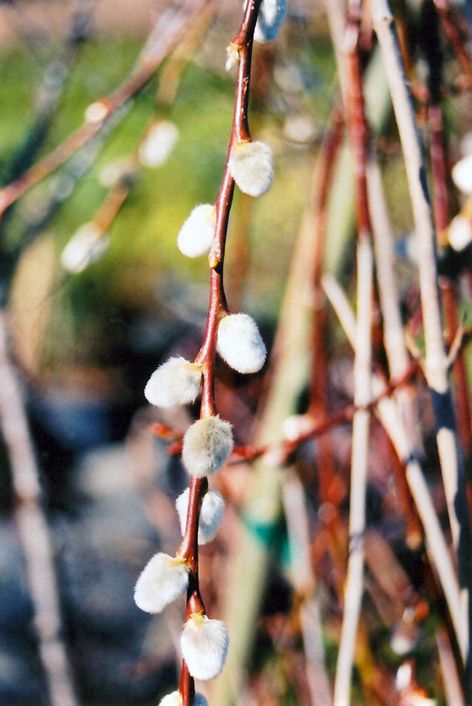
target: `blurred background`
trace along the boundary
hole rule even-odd
[[[63,141],[82,126],[100,124],[100,99],[112,95],[141,66],[143,44],[171,3],[160,0],[6,0],[0,3],[0,177],[2,184],[19,183],[30,167],[59,146],[59,169],[36,174],[24,194],[5,211],[0,226],[0,284],[3,310],[7,312],[11,357],[18,375],[32,433],[41,480],[41,500],[52,536],[64,637],[81,703],[105,706],[157,704],[160,696],[174,689],[179,669],[176,646],[182,621],[181,604],[154,618],[138,610],[133,601],[134,582],[148,558],[159,549],[173,554],[181,536],[172,503],[187,483],[178,455],[150,431],[156,422],[182,432],[191,420],[191,409],[160,413],[145,402],[142,389],[154,368],[172,354],[192,358],[198,351],[206,317],[208,273],[206,258],[190,260],[178,253],[175,236],[194,205],[215,201],[224,164],[232,116],[234,75],[225,71],[226,47],[240,23],[241,2],[228,0],[201,11],[163,61],[92,136],[85,131],[67,160],[62,158]],[[259,201],[237,193],[231,218],[225,282],[230,309],[254,315],[270,348],[275,332],[297,232],[312,201],[313,166],[337,97],[336,66],[323,4],[291,0],[283,31],[276,42],[256,45],[250,119],[253,137],[267,142],[274,151],[275,177],[271,191]],[[16,500],[5,448],[0,466],[0,704],[48,705],[23,549],[14,520]],[[303,673],[300,629],[294,617],[294,590],[287,578],[287,529],[282,521],[273,553],[274,564],[257,627],[257,646],[246,704],[310,704],[309,690]],[[411,239],[412,221],[400,151],[383,78],[366,47],[371,114],[392,216],[404,309],[409,312],[416,265]],[[202,551],[203,593],[213,614],[221,616],[228,589],[225,566],[234,548],[239,511],[252,466],[241,463],[214,482],[228,500],[228,512],[219,538]],[[404,521],[389,474],[391,459],[379,437],[371,489],[371,521],[378,531],[371,553],[386,562],[385,540],[396,548],[396,563],[404,560]],[[217,396],[220,414],[232,422],[238,444],[250,444],[258,400],[268,386],[266,373],[243,377],[217,363]],[[348,164],[339,170],[336,195],[332,198],[326,267],[352,289],[353,186]],[[379,679],[402,662],[388,640],[400,621],[401,605],[388,612],[385,597],[393,587],[378,589],[373,578],[368,619]],[[352,397],[350,351],[341,333],[333,325],[325,347],[329,350],[330,407],[334,412]],[[336,570],[317,546],[311,558],[323,574],[324,640],[329,671],[334,659],[340,618]],[[452,164],[464,155],[472,110],[471,92],[449,92],[444,102]],[[297,460],[311,529],[322,523],[311,441]],[[333,434],[338,475],[333,492],[339,507],[345,509],[350,447],[349,430],[341,426]],[[415,664],[431,689],[437,679],[429,668],[433,652],[433,616],[426,626]],[[448,271],[461,272],[470,266],[470,246],[456,255],[445,240]],[[408,581],[421,593],[424,577],[420,556],[410,552]],[[411,27],[418,27],[422,3],[397,3]],[[428,401],[421,406],[425,445],[431,444],[432,416]],[[459,73],[448,44],[444,45],[447,80],[454,84]],[[424,74],[424,58],[413,40],[412,55],[419,82]],[[377,685],[369,703],[392,703]],[[302,390],[292,412],[303,410],[307,392]],[[468,322],[470,302],[461,302],[461,316]],[[439,474],[431,461],[432,485]],[[462,196],[452,196],[457,213]]]

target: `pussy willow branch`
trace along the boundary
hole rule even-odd
[[[463,589],[463,624],[467,625],[467,639],[464,648],[467,656],[470,630],[469,624],[472,548],[465,488],[464,473],[455,435],[455,424],[453,406],[448,381],[448,366],[442,332],[441,310],[438,291],[438,281],[436,255],[436,238],[423,158],[412,104],[404,72],[393,20],[388,4],[385,0],[371,0],[372,16],[382,55],[405,159],[405,164],[418,244],[419,278],[426,348],[425,373],[435,412],[437,433],[436,438],[453,540],[458,559],[460,582]]]
[[[210,272],[210,291],[206,329],[201,347],[195,359],[202,366],[203,380],[200,415],[203,418],[216,415],[216,407],[214,395],[214,367],[217,338],[218,324],[221,313],[227,310],[223,281],[224,259],[228,225],[235,185],[229,169],[229,161],[233,145],[237,142],[250,139],[248,120],[248,110],[250,75],[254,32],[261,0],[253,0],[246,5],[240,30],[232,42],[239,52],[239,61],[235,89],[235,97],[232,127],[222,179],[216,202],[216,221],[214,239],[209,258]],[[186,611],[187,617],[192,613],[205,609],[200,595],[198,571],[198,525],[201,502],[208,486],[207,478],[192,478],[190,484],[190,493],[186,527],[183,541],[178,553],[187,559],[190,577]],[[181,678],[179,688],[184,706],[191,706],[194,690],[194,683],[183,660]]]
[[[348,46],[347,66],[349,78],[346,111],[346,123],[353,156],[356,185],[356,213],[358,230],[357,251],[357,314],[354,371],[354,400],[356,405],[367,405],[371,397],[371,349],[373,261],[371,245],[371,228],[368,201],[366,170],[367,166],[368,130],[363,96],[361,58],[360,54],[361,0],[351,0],[348,5],[348,21],[346,35]],[[363,592],[364,560],[365,504],[366,499],[370,414],[365,409],[354,414],[353,423],[349,524],[349,553],[344,600],[344,610],[340,642],[336,668],[333,706],[348,706],[350,699],[351,682],[357,632]]]
[[[0,191],[0,219],[8,207],[10,206],[30,189],[56,170],[96,136],[116,111],[126,104],[149,83],[158,67],[179,42],[189,26],[208,3],[203,0],[193,0],[177,13],[172,10],[165,10],[159,18],[144,47],[130,76],[111,94],[95,101],[96,106],[104,112],[94,121],[85,120],[81,127],[72,134],[60,145],[30,168],[21,176]]]
[[[72,674],[63,637],[60,602],[54,563],[54,548],[42,503],[39,471],[36,461],[18,378],[10,360],[7,336],[7,314],[3,309],[0,313],[0,426],[8,457],[15,500],[15,518],[25,561],[27,583],[33,607],[34,625],[38,641],[39,652],[45,675],[47,696],[51,706],[78,706],[72,680]]]
[[[365,405],[357,405],[353,403],[347,405],[337,412],[318,422],[313,422],[313,425],[292,439],[268,445],[252,446],[235,446],[232,457],[228,464],[229,466],[245,462],[251,462],[270,452],[280,452],[280,458],[287,460],[291,454],[297,451],[302,444],[321,436],[325,433],[341,425],[351,423],[356,412],[361,411],[372,412],[385,397],[390,397],[397,389],[410,384],[412,379],[417,373],[419,366],[417,361],[412,361],[400,378],[392,379],[387,383],[382,385],[382,390]],[[157,421],[152,426],[153,433],[158,437],[173,443],[168,453],[180,453],[182,449],[182,433],[174,430],[170,427]],[[324,276],[323,281],[325,287],[327,280]]]

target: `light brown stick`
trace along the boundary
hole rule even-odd
[[[5,311],[0,311],[0,426],[9,461],[15,499],[15,518],[24,555],[27,580],[33,606],[35,631],[37,636],[40,655],[45,674],[50,706],[79,706],[74,690],[66,648],[63,640],[60,604],[54,561],[54,549],[45,513],[42,506],[39,473],[27,420],[18,377],[11,363],[8,349],[7,318]]]

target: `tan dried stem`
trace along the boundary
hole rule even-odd
[[[394,267],[394,239],[389,219],[381,177],[377,163],[372,159],[368,173],[371,210],[374,238],[374,247],[378,277],[378,288],[384,327],[384,343],[391,376],[405,374],[410,364],[401,318],[400,302]],[[418,439],[419,419],[414,390],[410,385],[396,389],[395,397],[408,444],[408,458],[415,459],[419,455],[421,439]],[[441,647],[440,658],[441,667],[447,670],[447,676],[454,670],[456,683],[460,682],[455,665],[451,666],[445,662],[448,654],[447,647],[444,642],[445,638],[438,636],[437,643]],[[406,466],[406,473],[417,475],[419,466],[409,461]],[[444,683],[448,678],[444,673]]]
[[[8,319],[5,311],[0,311],[0,426],[7,453],[12,481],[15,504],[14,514],[24,555],[27,582],[33,606],[34,626],[37,637],[40,657],[45,675],[47,696],[51,706],[79,706],[74,689],[71,670],[63,636],[60,601],[54,559],[54,547],[42,501],[39,469],[37,465],[19,380],[11,362],[8,344]]]
[[[443,338],[436,255],[436,237],[421,147],[412,103],[404,71],[392,14],[386,0],[371,0],[371,14],[381,50],[403,151],[410,196],[412,204],[418,250],[419,278],[426,350],[425,363],[425,375],[431,394],[436,421],[436,438],[454,547],[456,552],[462,589],[462,622],[466,627],[466,642],[462,641],[463,654],[468,662],[469,622],[472,548],[470,536],[470,526],[466,501],[464,474],[455,434],[455,420],[448,380],[448,363]]]
[[[372,328],[373,260],[371,242],[371,229],[366,176],[368,143],[368,130],[362,86],[362,76],[360,48],[361,12],[361,0],[352,0],[348,6],[348,21],[346,33],[348,79],[346,113],[346,123],[353,157],[356,186],[356,211],[358,232],[357,249],[357,312],[354,372],[354,401],[356,406],[367,405],[371,399]],[[355,413],[353,420],[349,523],[349,554],[344,599],[344,611],[336,669],[333,706],[348,706],[350,699],[351,683],[356,641],[364,586],[364,534],[366,523],[366,501],[370,414],[366,409],[361,409]]]
[[[449,611],[454,630],[461,652],[464,658],[467,635],[467,626],[462,619],[460,607],[460,587],[444,534],[438,518],[427,482],[419,462],[413,454],[411,440],[402,420],[397,402],[385,396],[377,403],[377,415],[390,438],[401,461],[405,464],[407,481],[425,532],[426,544],[431,564],[437,573]],[[346,295],[333,277],[326,275],[323,279],[323,285],[328,298],[352,347],[355,345],[355,318]],[[383,382],[375,373],[372,377],[372,387],[375,393],[382,388]]]

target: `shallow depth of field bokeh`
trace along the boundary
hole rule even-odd
[[[156,618],[139,611],[132,600],[135,580],[147,559],[157,550],[174,552],[181,536],[172,502],[188,483],[178,455],[168,453],[169,444],[151,435],[153,421],[183,431],[191,419],[189,410],[155,411],[143,399],[144,384],[156,366],[170,355],[195,356],[200,344],[208,301],[207,258],[187,259],[175,247],[178,230],[195,204],[214,202],[224,166],[233,109],[234,73],[225,71],[225,48],[240,24],[240,0],[223,0],[209,26],[201,26],[180,57],[169,58],[103,137],[96,138],[96,151],[84,147],[86,167],[81,168],[80,152],[22,197],[7,213],[0,230],[0,285],[9,287],[10,338],[21,380],[42,475],[44,502],[54,539],[66,641],[82,704],[105,706],[158,704],[159,697],[175,688],[179,665],[174,648],[183,617],[180,603]],[[276,329],[296,239],[311,202],[314,164],[338,93],[334,55],[322,4],[293,0],[282,34],[276,42],[255,47],[250,123],[254,138],[266,141],[274,151],[275,178],[271,192],[256,201],[237,192],[231,217],[225,280],[231,308],[255,316],[269,349]],[[56,146],[83,123],[85,108],[118,87],[129,73],[164,2],[13,0],[0,6],[0,176],[3,186]],[[411,627],[416,680],[430,693],[439,690],[435,633],[443,605],[436,595],[430,603],[423,549],[405,544],[405,524],[393,477],[391,448],[374,420],[370,463],[368,573],[362,630],[366,645],[355,676],[356,704],[382,704],[381,677],[395,672],[404,660],[392,646],[392,636],[401,623],[410,590],[430,607]],[[15,528],[8,462],[2,448],[0,474],[0,704],[35,706],[47,703],[20,543]],[[307,706],[310,702],[303,662],[295,592],[289,581],[290,551],[285,522],[281,520],[272,550],[273,567],[254,630],[256,647],[250,673],[252,703],[267,706]],[[379,103],[375,131],[396,240],[397,269],[405,312],[411,314],[416,265],[410,251],[412,222],[403,162],[382,76],[370,76],[371,104]],[[228,512],[219,538],[201,552],[203,591],[214,613],[221,616],[229,590],[225,563],[235,551],[233,533],[252,468],[243,464],[225,470],[218,485],[228,498]],[[133,158],[133,169],[125,181],[129,193],[107,229],[110,245],[101,259],[76,275],[61,267],[60,254],[78,228],[96,218],[110,188],[110,175]],[[258,404],[269,384],[263,374],[243,378],[219,361],[217,368],[217,396],[222,417],[230,419],[239,445],[249,444]],[[353,299],[353,235],[354,209],[352,177],[338,173],[338,195],[330,207],[332,223],[327,255],[328,267]],[[313,541],[310,556],[319,578],[327,671],[333,673],[339,636],[340,610],[337,598],[341,569],[324,545]],[[46,73],[63,54],[72,14],[79,10],[87,14],[83,39],[62,65],[64,83],[38,146],[33,139]],[[329,337],[329,410],[335,412],[352,400],[351,350],[333,315]],[[167,158],[157,167],[143,166],[135,156],[152,121],[169,121],[179,137]],[[446,96],[445,106],[451,162],[458,161],[472,111],[471,93]],[[428,476],[439,514],[445,510],[433,438],[433,414],[425,388],[418,395]],[[347,518],[350,429],[343,424],[332,431],[336,473],[332,490],[341,514]],[[302,447],[297,462],[313,531],[323,522],[313,458],[318,446],[313,440]],[[459,310],[465,330],[472,325],[471,305],[462,300]],[[448,72],[457,73],[449,48],[445,45]],[[471,256],[470,245],[460,257],[462,270]],[[470,377],[471,346],[463,347]],[[264,538],[263,519],[252,531]],[[456,212],[462,196],[451,192]],[[306,391],[297,402],[303,412]],[[421,331],[414,344],[422,350]]]

